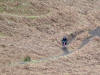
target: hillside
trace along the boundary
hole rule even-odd
[[[0,0],[0,67],[1,65],[0,71],[0,75],[99,75],[100,73],[100,44],[100,0],[48,0]],[[70,53],[66,53],[66,51],[62,50],[61,40],[63,36],[67,36],[70,43],[68,44],[67,48],[69,52]],[[23,61],[26,56],[29,56],[32,60],[32,61],[28,63],[24,63]]]

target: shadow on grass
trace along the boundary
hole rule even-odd
[[[62,49],[64,53],[63,52],[64,55],[69,53],[69,51],[67,47],[62,47]]]

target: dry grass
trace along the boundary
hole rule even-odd
[[[34,9],[34,7],[31,3],[31,1],[21,0],[20,1],[16,0],[17,1],[13,0],[10,0],[6,1],[3,2],[2,0],[0,3],[0,12],[3,13],[9,13],[14,14],[27,15],[40,15],[48,13],[48,9],[47,11],[46,7],[41,6],[40,3],[37,7],[36,5]],[[38,9],[39,7],[40,9]],[[40,7],[41,7],[42,8],[40,8]],[[40,11],[42,12],[39,12]]]
[[[99,2],[100,0],[63,0],[65,1],[59,0],[9,0],[0,0],[0,66],[2,66],[2,68],[0,68],[0,74],[3,75],[66,75],[68,72],[68,75],[99,75],[96,73],[99,73],[100,71],[99,63],[100,57],[99,59],[100,51],[100,41],[99,37],[96,38],[94,37],[89,44],[84,46],[80,51],[72,52],[74,53],[67,55],[69,56],[62,56],[58,58],[51,58],[54,60],[46,60],[38,61],[39,59],[54,56],[58,56],[64,53],[61,49],[61,38],[66,35],[69,39],[71,38],[71,34],[73,34],[77,35],[77,36],[72,43],[68,46],[72,51],[73,48],[73,51],[77,50],[83,39],[88,37],[89,36],[88,31],[92,30],[99,26],[100,26],[100,19],[99,15],[100,11],[98,8],[100,8]],[[11,63],[15,63],[20,62],[27,56],[31,57],[32,62],[25,64],[15,64],[11,66],[8,65]],[[77,34],[81,31],[85,31],[79,34]],[[6,36],[10,36],[9,37],[3,38],[1,38]],[[49,62],[44,62],[44,61],[48,61]]]

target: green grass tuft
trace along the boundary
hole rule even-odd
[[[31,60],[32,59],[28,56],[27,55],[24,59],[24,62],[30,62]]]
[[[39,16],[27,16],[27,18],[34,19],[38,17]]]
[[[0,12],[4,12],[4,8],[0,7]]]
[[[0,32],[0,37],[5,37],[6,35]]]

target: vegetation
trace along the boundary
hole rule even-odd
[[[0,33],[0,37],[4,37],[5,35],[5,33],[4,35],[1,31]]]
[[[4,8],[0,7],[0,12],[3,12],[4,10]]]
[[[30,62],[31,60],[32,59],[28,56],[27,55],[24,59],[24,62]]]
[[[27,18],[34,19],[38,17],[39,16],[27,16]]]

